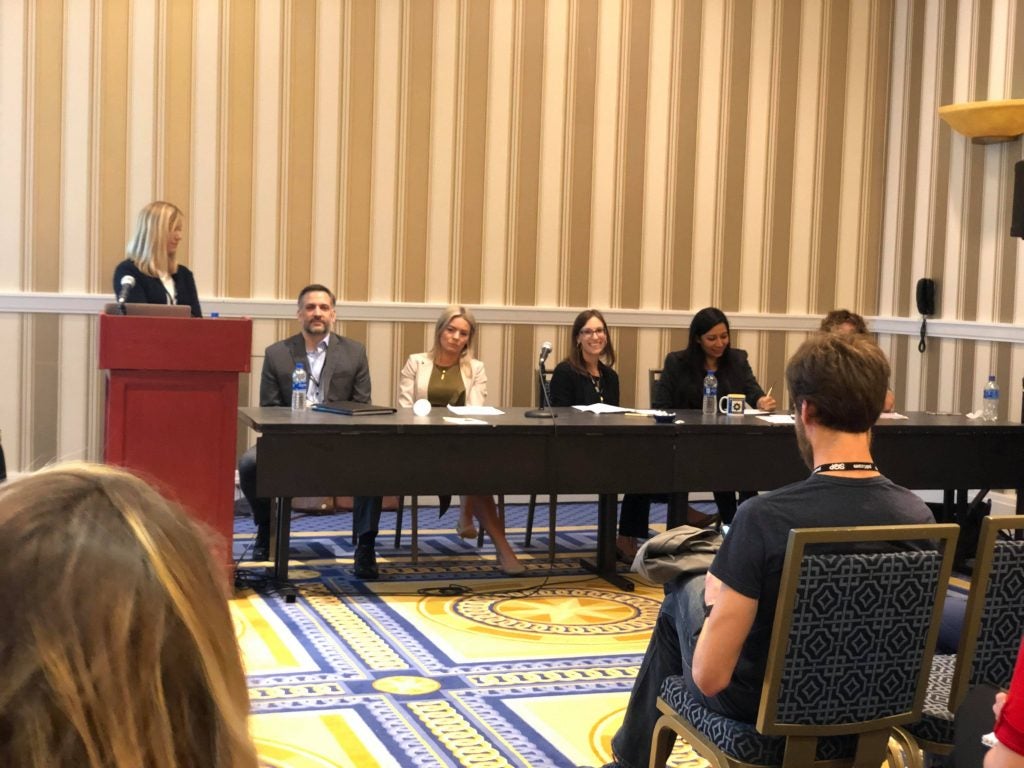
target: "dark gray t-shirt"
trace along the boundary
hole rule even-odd
[[[753,498],[740,505],[732,526],[710,568],[711,572],[733,590],[758,601],[757,613],[750,633],[743,647],[729,687],[730,700],[742,692],[748,694],[752,707],[751,722],[755,719],[763,682],[781,576],[790,530],[796,528],[879,525],[930,524],[935,520],[927,506],[916,495],[881,476],[858,479],[832,475],[812,475],[808,479]]]

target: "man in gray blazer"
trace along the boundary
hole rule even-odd
[[[307,403],[347,401],[370,402],[371,388],[366,351],[363,344],[331,332],[336,316],[334,294],[324,285],[313,284],[303,288],[298,297],[297,317],[301,326],[301,332],[266,348],[260,383],[260,407],[289,406],[291,402],[292,376],[296,365],[302,365],[307,375]],[[375,547],[381,511],[382,497],[354,497],[353,524],[358,538],[354,558],[354,574],[361,579],[378,578]],[[241,490],[251,506],[257,530],[253,551],[253,560],[266,560],[269,554],[270,499],[256,497],[256,447],[251,447],[239,460],[239,475]]]

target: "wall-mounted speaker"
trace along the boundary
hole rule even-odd
[[[1024,160],[1015,163],[1014,195],[1013,195],[1012,218],[1010,232],[1011,237],[1015,237],[1024,238]]]

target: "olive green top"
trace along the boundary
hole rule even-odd
[[[465,390],[459,364],[454,364],[446,368],[441,367],[434,363],[428,385],[427,398],[433,407],[444,407],[451,405],[460,406],[465,405]]]

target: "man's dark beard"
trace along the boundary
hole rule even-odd
[[[795,416],[795,431],[800,454],[807,467],[810,469],[814,468],[813,448],[809,442],[804,431],[804,427],[798,412]]]

